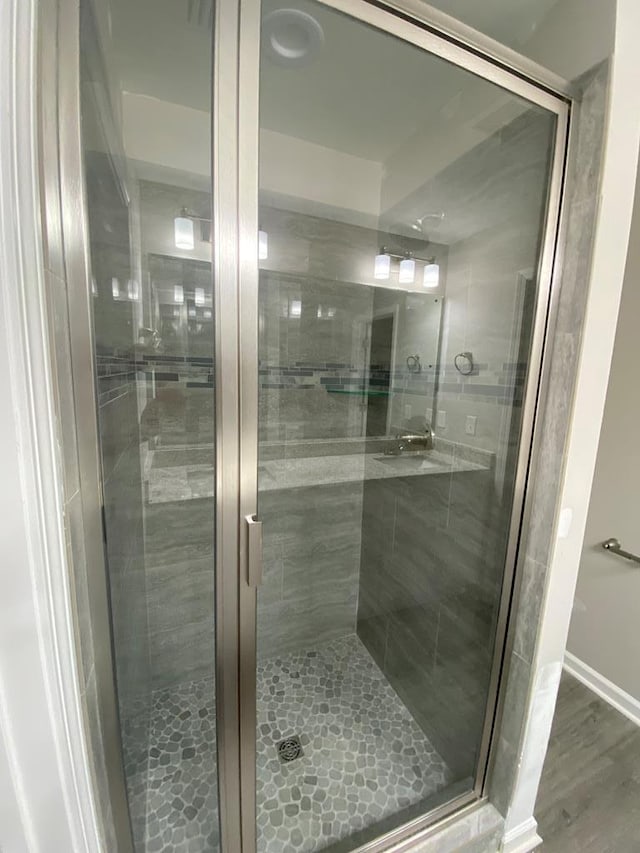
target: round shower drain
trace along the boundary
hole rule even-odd
[[[283,762],[290,762],[298,758],[303,754],[300,740],[298,736],[296,735],[284,739],[277,744],[277,750],[279,758]]]

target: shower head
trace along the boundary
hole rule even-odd
[[[411,229],[425,236],[427,227],[436,227],[445,219],[445,213],[441,211],[434,213],[428,213],[414,220],[410,225]]]

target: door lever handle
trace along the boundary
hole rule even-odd
[[[258,588],[262,582],[262,565],[263,561],[262,548],[262,522],[257,519],[256,515],[252,514],[245,516],[247,541],[247,582],[250,587]]]

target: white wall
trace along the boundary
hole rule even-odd
[[[640,666],[637,653],[640,646],[640,566],[605,552],[599,543],[612,536],[619,538],[624,548],[640,554],[640,444],[639,440],[640,396],[638,323],[640,316],[640,189],[636,187],[635,206],[613,357],[588,516],[568,645],[570,653],[640,702]]]
[[[382,164],[262,128],[260,135],[260,188],[262,192],[311,201],[315,210],[324,206],[330,209],[351,211],[376,221],[379,213],[382,176]],[[172,175],[176,184],[207,189],[211,170],[210,133],[210,116],[208,112],[135,93],[124,92],[122,98],[125,149],[128,157],[136,163],[137,176],[169,183]]]
[[[572,80],[610,55],[614,39],[614,31],[616,16],[616,0],[560,0],[547,15],[529,40],[520,48],[523,54],[568,80]]]

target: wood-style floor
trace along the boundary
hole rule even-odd
[[[539,791],[535,814],[543,844],[539,849],[547,853],[640,853],[640,728],[618,712],[566,672],[562,679],[549,748]]]

